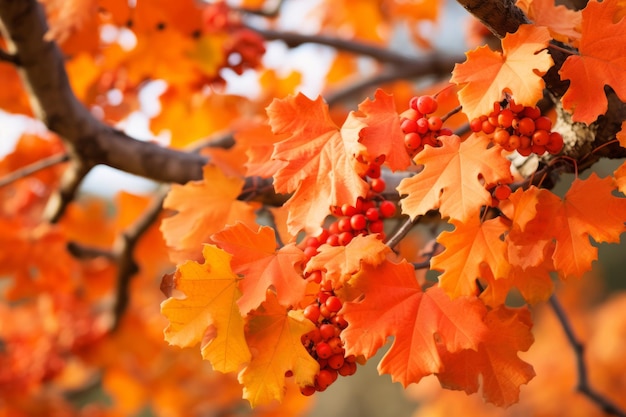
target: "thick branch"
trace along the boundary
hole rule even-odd
[[[29,94],[34,113],[49,129],[62,137],[72,159],[80,159],[82,164],[90,168],[98,164],[104,164],[134,174],[160,181],[184,183],[192,179],[201,178],[202,167],[206,160],[197,154],[189,154],[168,149],[149,143],[136,140],[96,119],[85,106],[81,104],[72,92],[64,65],[64,58],[58,46],[54,42],[44,41],[44,35],[48,30],[43,8],[37,0],[0,0],[0,30],[7,43],[8,54],[20,63],[18,69]]]
[[[457,0],[465,9],[484,24],[493,33],[502,39],[508,33],[515,33],[521,24],[526,24],[531,22],[521,9],[518,8],[513,0]]]

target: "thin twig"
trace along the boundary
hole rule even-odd
[[[410,218],[406,219],[390,238],[386,240],[385,244],[393,250],[397,244],[403,239],[416,224],[418,224],[422,216],[419,216],[412,220]]]
[[[291,47],[295,47],[308,43],[312,43],[331,47],[335,49],[373,58],[382,63],[391,63],[399,65],[409,65],[417,63],[418,59],[394,52],[374,44],[360,42],[352,40],[338,38],[333,36],[315,35],[303,34],[292,32],[279,31],[248,26],[248,28],[256,32],[267,40],[281,40]]]
[[[8,185],[18,180],[43,170],[59,164],[68,161],[69,157],[67,153],[59,153],[45,158],[13,171],[2,178],[0,178],[0,187]]]
[[[148,207],[138,219],[118,236],[114,244],[113,252],[115,256],[118,267],[117,276],[117,284],[114,311],[113,309],[114,321],[112,332],[117,329],[126,310],[130,302],[130,284],[133,277],[138,273],[140,269],[135,260],[133,252],[139,240],[153,223],[156,221],[162,209],[163,202],[170,187],[163,186],[156,194]]]
[[[626,411],[622,410],[615,404],[594,390],[589,384],[587,368],[584,359],[584,345],[580,342],[575,334],[571,324],[562,306],[554,294],[549,298],[549,303],[563,329],[567,339],[575,354],[578,379],[576,390],[586,396],[595,403],[606,413],[621,417],[626,417]]]

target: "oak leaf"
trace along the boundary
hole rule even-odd
[[[209,360],[215,370],[222,372],[236,372],[250,360],[251,355],[244,336],[244,321],[237,306],[237,301],[241,295],[238,285],[239,277],[231,271],[230,263],[231,255],[213,245],[205,245],[203,251],[205,261],[201,264],[194,261],[188,261],[179,266],[174,277],[175,289],[184,294],[183,298],[169,298],[161,303],[161,312],[170,321],[164,332],[166,342],[181,347],[190,347],[200,343],[203,358]]]
[[[338,128],[331,118],[327,106],[320,97],[313,101],[301,94],[280,100],[276,98],[267,108],[270,124],[274,133],[282,134],[286,133],[291,134],[288,138],[275,144],[273,159],[287,162],[274,176],[274,187],[278,193],[294,193],[286,204],[289,211],[289,231],[294,234],[303,229],[311,233],[321,230],[322,222],[327,215],[330,206],[340,206],[345,203],[354,204],[359,196],[363,196],[367,193],[368,185],[357,173],[353,166],[353,157],[348,151]]]
[[[174,184],[164,201],[163,207],[167,209],[176,210],[176,214],[163,220],[161,224],[161,231],[170,250],[170,259],[174,262],[183,262],[189,259],[196,259],[203,243],[208,243],[211,235],[219,231],[227,224],[234,224],[237,220],[250,225],[255,225],[254,205],[236,200],[245,181],[238,178],[228,178],[216,167],[208,165],[203,169],[203,181],[191,181],[184,185]]]
[[[227,227],[211,237],[220,247],[233,255],[231,263],[234,272],[243,276],[239,284],[243,295],[237,302],[242,314],[246,314],[251,310],[259,306],[265,299],[267,290],[271,287],[276,291],[279,303],[286,306],[295,305],[304,297],[307,283],[302,277],[302,272],[300,264],[304,259],[304,252],[293,243],[284,246],[277,250],[277,245],[274,229],[264,226],[254,230],[241,223]]]
[[[284,397],[285,383],[285,374],[288,370],[292,372],[296,382],[299,386],[313,385],[315,375],[319,372],[319,364],[308,352],[304,347],[300,337],[316,327],[310,320],[306,319],[301,310],[290,310],[280,305],[274,293],[269,291],[266,299],[257,310],[252,311],[247,318],[246,340],[253,353],[252,358],[248,366],[239,373],[239,382],[244,385],[244,398],[248,399],[252,407],[270,402],[274,399],[280,401]]]
[[[572,120],[589,124],[595,121],[599,115],[604,114],[608,108],[608,103],[604,89],[606,85],[610,86],[622,101],[626,101],[626,57],[623,52],[626,47],[626,19],[622,19],[615,23],[613,18],[619,11],[618,1],[605,1],[601,3],[591,0],[582,12],[582,35],[579,46],[579,54],[568,56],[559,72],[562,79],[570,80],[569,88],[562,98],[563,107],[572,113]]]
[[[481,222],[477,219],[464,223],[456,221],[451,222],[456,228],[452,231],[443,231],[436,240],[445,247],[444,251],[431,259],[431,269],[444,271],[439,277],[439,285],[450,297],[455,298],[462,295],[477,295],[476,279],[486,276],[484,271],[486,267],[496,279],[507,277],[510,268],[507,258],[507,246],[503,239],[503,235],[508,231],[508,226],[500,217]]]
[[[397,264],[387,261],[376,267],[365,264],[354,280],[354,286],[363,293],[362,299],[354,302],[345,302],[342,312],[349,325],[341,334],[347,354],[362,355],[369,359],[385,343],[388,337],[393,336],[394,341],[378,366],[379,373],[389,373],[393,380],[401,382],[404,386],[417,382],[423,377],[443,370],[439,349],[455,353],[464,349],[476,349],[486,330],[482,320],[486,310],[483,303],[475,298],[460,297],[452,301],[439,287],[432,287],[424,293],[416,280],[413,266],[405,262]]]
[[[551,35],[554,39],[564,43],[572,43],[576,45],[581,35],[580,31],[581,27],[581,15],[580,11],[571,10],[562,5],[555,5],[554,0],[517,0],[516,5],[525,12],[529,18],[533,20],[534,24],[538,26],[546,26],[549,30]]]
[[[531,331],[532,322],[528,308],[512,309],[505,306],[501,306],[488,312],[485,319],[488,330],[483,342],[479,346],[477,350],[465,350],[460,352],[443,354],[444,369],[437,375],[443,388],[462,390],[469,394],[477,392],[479,387],[479,376],[482,376],[482,391],[484,399],[500,407],[507,407],[518,401],[520,385],[525,384],[534,377],[535,373],[531,365],[518,358],[517,351],[527,351],[534,341]]]
[[[383,243],[376,235],[371,234],[366,236],[357,236],[350,241],[347,246],[332,246],[327,244],[321,245],[318,249],[319,253],[310,259],[306,266],[305,272],[309,273],[317,270],[321,270],[325,271],[324,279],[332,282],[335,289],[341,288],[351,277],[361,269],[362,262],[375,266],[384,261],[386,254],[390,252],[390,248]]]
[[[491,195],[485,188],[485,184],[507,183],[511,181],[510,162],[501,155],[502,148],[495,146],[488,149],[489,141],[487,137],[473,134],[463,142],[457,135],[440,137],[442,147],[426,147],[415,159],[416,163],[425,165],[423,170],[412,177],[403,179],[397,188],[400,193],[408,195],[401,200],[402,211],[412,218],[438,208],[442,216],[461,221],[466,221],[479,213],[481,206],[491,204]]]
[[[482,46],[466,53],[467,58],[464,63],[455,65],[452,75],[451,81],[463,87],[458,94],[464,112],[470,120],[489,113],[493,110],[493,103],[501,100],[503,91],[510,93],[518,104],[534,106],[543,95],[544,82],[541,76],[545,74],[553,64],[553,60],[545,49],[550,41],[550,35],[547,28],[530,25],[521,25],[516,33],[506,35],[502,42],[503,53],[493,51],[487,46]]]
[[[396,109],[394,100],[392,96],[379,89],[375,94],[374,100],[367,99],[359,104],[359,112],[351,112],[342,128],[342,136],[353,144],[353,154],[367,154],[370,160],[380,155],[385,155],[385,163],[394,171],[407,168],[412,161],[405,149],[403,132],[400,125],[400,118]],[[358,143],[365,147],[365,151],[359,150]]]

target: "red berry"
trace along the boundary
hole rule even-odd
[[[513,112],[509,109],[503,109],[497,118],[498,125],[503,128],[507,128],[510,127],[514,118]]]
[[[324,342],[320,342],[316,344],[316,352],[319,358],[325,359],[329,358],[332,354],[332,350],[328,343]]]
[[[327,363],[329,367],[333,369],[338,370],[344,365],[345,360],[342,354],[337,354],[333,355],[329,358]]]
[[[532,118],[525,117],[520,120],[517,128],[520,134],[521,135],[530,136],[534,133],[535,129],[535,123]]]
[[[337,313],[342,307],[342,301],[336,296],[331,296],[326,300],[325,304],[329,311]]]
[[[372,233],[381,233],[384,229],[384,224],[382,220],[377,220],[369,223],[369,231]]]
[[[404,136],[404,142],[406,147],[411,150],[415,150],[421,146],[421,136],[417,133],[409,133]]]
[[[356,214],[350,217],[350,224],[353,230],[360,230],[364,229],[367,225],[367,221],[366,217],[362,214]]]
[[[430,130],[429,127],[428,119],[427,119],[423,117],[416,121],[418,127],[417,129],[417,133],[421,134],[425,134],[426,133]]]
[[[548,131],[544,130],[537,130],[533,133],[532,138],[532,143],[534,144],[546,146],[549,141],[549,135]]]
[[[355,207],[354,207],[347,203],[344,203],[341,207],[342,214],[345,216],[352,216],[352,215],[357,213],[358,212]]]
[[[408,119],[404,119],[401,123],[401,128],[404,133],[409,133],[416,132],[418,127],[416,120]]]
[[[331,246],[339,246],[339,235],[337,234],[332,234],[327,238],[326,243],[327,244]]]
[[[482,121],[478,118],[474,118],[470,123],[470,127],[471,131],[476,132],[478,132],[482,131]]]
[[[304,386],[306,387],[301,387],[300,390],[301,394],[305,396],[309,396],[313,395],[316,391],[316,390],[315,386]],[[344,376],[343,373],[342,376]]]
[[[371,190],[375,192],[376,193],[382,193],[385,189],[386,185],[385,181],[379,178],[374,178],[371,182],[370,184]]]
[[[549,132],[551,130],[552,126],[552,122],[548,117],[543,116],[539,117],[535,120],[535,128],[538,130],[544,130]]]
[[[563,138],[561,134],[557,132],[552,132],[549,136],[549,140],[547,145],[546,146],[546,150],[551,154],[555,154],[559,153],[562,149],[563,148],[564,142]]]
[[[311,304],[304,308],[304,316],[312,322],[316,324],[320,316],[320,310],[319,305],[315,304]]]
[[[488,120],[486,120],[482,122],[482,131],[486,134],[490,134],[494,132],[495,130],[495,126],[491,124]]]
[[[438,109],[438,104],[435,98],[431,96],[422,96],[417,99],[417,109],[420,113],[425,114],[429,114],[434,112]]]
[[[307,247],[311,247],[316,248],[320,246],[320,241],[315,237],[310,237],[306,240],[305,244]]]
[[[494,190],[494,197],[501,201],[506,199],[510,196],[511,192],[511,190],[509,186],[505,184],[499,184]]]
[[[339,219],[338,224],[339,233],[340,232],[351,232],[352,230],[351,222],[350,221],[350,217],[346,217]],[[356,214],[356,213],[357,212],[353,213]]]
[[[336,315],[331,319],[332,323],[336,325],[339,329],[343,330],[344,329],[348,326],[348,322],[343,318],[343,315]]]
[[[338,373],[342,376],[348,376],[352,375],[356,372],[356,368],[357,366],[355,362],[350,362],[346,360],[344,360],[344,364],[342,366],[338,371]]]
[[[325,323],[325,324],[320,325],[319,329],[322,339],[326,341],[336,336],[336,328],[334,325]]]
[[[390,201],[386,200],[382,202],[381,203],[379,207],[380,214],[381,214],[383,218],[389,218],[394,216],[396,212],[396,204]]]
[[[433,131],[437,131],[441,129],[443,124],[443,122],[440,117],[436,116],[433,116],[428,119],[428,122],[429,130]]]
[[[354,236],[352,232],[351,231],[347,231],[339,234],[339,245],[344,246],[348,245],[351,241]]]
[[[325,390],[325,389],[335,381],[337,377],[337,371],[325,369],[321,369],[319,373],[316,378],[316,388],[321,391]]]
[[[379,219],[379,213],[378,209],[374,207],[369,207],[365,213],[365,217],[366,217],[368,221],[375,221]]]

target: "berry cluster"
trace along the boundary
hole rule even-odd
[[[323,391],[337,379],[339,375],[348,376],[356,373],[356,357],[352,355],[346,356],[340,336],[341,331],[346,328],[348,324],[342,315],[338,313],[341,309],[343,304],[340,298],[335,295],[331,281],[324,281],[321,285],[315,301],[308,305],[304,310],[305,317],[315,324],[317,328],[302,336],[302,342],[312,357],[319,361],[320,369],[313,385],[301,388],[301,392],[305,395],[311,395],[317,391]],[[317,270],[312,273],[314,280],[322,281],[323,271]]]
[[[438,103],[435,97],[427,95],[413,97],[410,101],[408,110],[402,113],[401,118],[401,126],[402,130],[405,135],[404,140],[407,152],[412,156],[424,149],[424,145],[438,146],[437,136],[443,136],[452,135],[453,133],[450,129],[442,127],[444,121],[441,117],[430,115],[436,111],[438,107]]]
[[[214,83],[223,83],[224,81],[220,74],[220,70],[224,68],[229,68],[241,76],[245,69],[258,67],[265,52],[264,39],[257,33],[245,27],[242,22],[238,13],[234,11],[224,2],[216,2],[206,6],[203,12],[204,29],[206,33],[213,35],[223,35],[224,41],[222,46],[224,59],[216,71]]]
[[[324,270],[315,270],[306,275],[305,279],[319,284],[319,290],[314,301],[305,307],[304,312],[305,317],[315,324],[316,328],[302,337],[302,343],[308,351],[320,364],[320,370],[313,385],[300,388],[303,395],[311,395],[317,391],[323,391],[339,377],[355,374],[357,365],[354,355],[346,355],[340,336],[341,332],[348,324],[340,313],[343,303],[341,299],[335,292],[339,288],[333,288],[333,282],[324,279]],[[346,204],[334,207],[329,211],[337,218],[317,236],[308,238],[303,241],[303,249],[307,262],[318,253],[318,248],[323,244],[334,246],[346,246],[357,235],[377,234],[379,238],[384,239],[383,220],[395,216],[397,208],[395,203],[384,199],[382,194],[386,187],[385,181],[381,178],[381,166],[386,158],[382,155],[370,161],[360,158],[361,163],[368,165],[363,177],[371,187],[365,198],[359,198],[354,205]]]
[[[512,99],[506,99],[501,102],[494,103],[494,110],[487,116],[483,115],[470,121],[470,127],[473,132],[482,132],[492,136],[493,142],[498,144],[508,151],[516,151],[523,156],[527,156],[532,153],[543,155],[546,151],[551,154],[557,154],[563,149],[563,139],[560,133],[551,131],[552,123],[550,119],[541,115],[541,110],[537,106],[532,107],[516,104]]]

